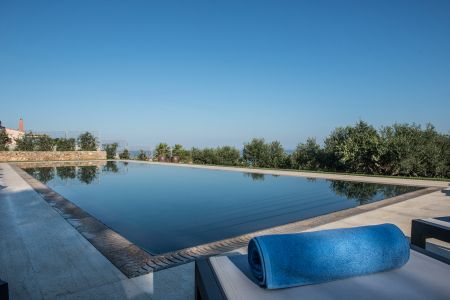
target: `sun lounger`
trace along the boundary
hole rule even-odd
[[[9,299],[8,290],[8,283],[3,281],[0,278],[0,299],[8,300]]]
[[[439,218],[418,219],[412,220],[411,235],[411,244],[421,248],[425,249],[426,241],[427,238],[433,238],[444,241],[450,243],[450,217],[437,217]]]
[[[250,300],[279,299],[385,299],[450,299],[450,265],[413,250],[411,250],[410,259],[406,265],[399,269],[390,271],[355,277],[318,284],[284,289],[268,290],[258,286],[249,269],[246,255],[217,256],[196,261],[196,299],[200,300],[215,299],[246,299]]]

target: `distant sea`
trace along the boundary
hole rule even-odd
[[[140,150],[130,150],[129,153],[130,151],[130,156],[132,157],[136,157],[140,152]],[[152,151],[144,150],[144,151],[147,155],[149,157],[153,156],[152,155]],[[285,150],[285,153],[288,154],[292,154],[295,150]],[[242,151],[241,149],[241,153],[242,155]]]
[[[140,150],[130,150],[129,153],[130,151],[130,156],[132,157],[136,157],[140,152]],[[144,149],[144,151],[148,157],[151,157],[152,151],[145,151]]]

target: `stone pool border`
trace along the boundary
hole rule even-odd
[[[135,277],[190,262],[198,258],[220,254],[244,247],[252,237],[264,234],[282,233],[305,230],[342,219],[413,198],[431,193],[442,189],[442,187],[427,187],[423,189],[364,205],[304,220],[270,228],[239,236],[159,255],[152,255],[131,242],[59,194],[27,173],[15,164],[10,164],[14,171],[18,174],[52,207],[116,267],[129,278]]]

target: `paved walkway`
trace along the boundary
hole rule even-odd
[[[194,299],[194,267],[192,263],[134,278],[130,280],[117,269],[34,191],[8,164],[0,164],[0,278],[9,282],[11,299]],[[437,216],[450,215],[450,190],[445,193],[439,191],[425,195],[317,227],[313,230],[390,222],[396,224],[409,236],[410,219]],[[364,181],[363,177],[357,176],[359,181]],[[438,183],[446,187],[448,183]],[[425,184],[424,180],[419,182]]]

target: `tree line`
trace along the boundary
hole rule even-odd
[[[77,148],[82,151],[94,151],[98,149],[99,142],[95,136],[88,132],[83,133],[76,138],[53,138],[45,134],[34,134],[31,132],[26,133],[21,137],[15,140],[16,144],[14,149],[10,149],[10,144],[12,143],[12,139],[8,135],[5,129],[0,129],[0,151],[6,151],[10,150],[19,151],[75,151]]]
[[[378,130],[371,125],[363,121],[359,121],[354,125],[336,128],[323,142],[323,146],[318,143],[315,138],[308,138],[305,143],[300,143],[292,153],[287,153],[279,141],[267,142],[261,138],[255,138],[244,144],[243,151],[231,146],[185,150],[182,145],[175,145],[172,149],[165,143],[158,144],[154,152],[154,158],[161,161],[170,161],[171,157],[177,156],[177,160],[188,163],[253,167],[262,168],[272,168],[335,172],[356,173],[375,175],[381,175],[450,178],[450,135],[437,132],[434,126],[428,123],[423,129],[420,125],[412,124],[397,124],[382,127]]]
[[[165,143],[158,144],[153,152],[153,159],[159,161],[182,162],[186,163],[266,168],[292,169],[299,170],[356,173],[378,175],[450,178],[450,134],[438,133],[433,125],[429,124],[424,127],[414,124],[395,124],[377,129],[362,120],[354,125],[336,128],[320,145],[315,138],[308,138],[306,142],[300,143],[292,153],[287,153],[279,141],[266,142],[263,138],[255,138],[245,144],[242,151],[232,146],[227,146],[212,148],[198,148],[186,149],[178,143],[172,147]],[[55,149],[59,151],[74,151],[77,145],[80,150],[91,151],[98,149],[98,140],[87,131],[76,139],[53,139],[45,135],[25,134],[22,138],[17,140],[15,150],[24,151],[50,151]],[[103,146],[108,159],[116,158],[118,145],[114,143]],[[3,129],[0,133],[0,150],[7,150],[10,142],[6,133]],[[117,155],[122,159],[131,159],[131,154],[125,149]],[[147,153],[142,151],[133,159],[144,160],[149,160]]]

